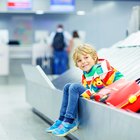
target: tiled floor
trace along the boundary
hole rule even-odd
[[[26,103],[25,98],[25,88],[24,84],[7,84],[8,85],[1,84],[0,87],[0,106],[1,104],[0,111],[0,140],[63,140],[67,138],[62,138],[56,137],[50,134],[45,133],[45,128],[49,126],[49,125],[32,112],[32,110],[31,106]],[[14,83],[14,79],[13,78],[13,83]]]

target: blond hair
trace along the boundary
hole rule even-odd
[[[98,58],[97,53],[93,46],[89,44],[81,44],[75,48],[73,55],[73,59],[76,66],[77,66],[77,60],[78,60],[80,55],[90,54],[90,55],[95,61],[96,64],[98,60]]]

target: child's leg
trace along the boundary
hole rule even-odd
[[[60,112],[60,116],[59,116],[58,120],[55,121],[53,125],[46,129],[46,132],[52,132],[61,125],[61,124],[64,119],[64,117],[65,115],[68,102],[68,96],[69,88],[71,84],[69,83],[64,86],[63,94],[63,98]]]
[[[65,115],[65,120],[67,123],[67,118],[71,118],[72,119],[76,118],[76,116],[78,112],[78,103],[80,95],[87,89],[80,84],[75,83],[77,84],[75,84],[71,84],[69,88],[69,96],[67,109]]]
[[[71,84],[69,87],[68,91],[67,92],[67,106],[65,111],[66,111],[64,120],[61,125],[61,126],[55,129],[52,133],[57,136],[65,136],[71,132],[75,131],[77,128],[77,123],[74,121],[78,112],[78,100],[80,96],[86,89],[80,84]]]
[[[71,85],[71,83],[67,83],[64,87],[63,92],[63,97],[60,111],[60,117],[59,117],[61,120],[64,119],[65,114],[67,109],[68,104],[69,92],[69,88]]]

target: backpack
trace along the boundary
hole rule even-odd
[[[60,51],[64,50],[64,49],[66,45],[64,40],[64,36],[62,32],[57,32],[54,37],[52,45],[54,49],[55,50]]]

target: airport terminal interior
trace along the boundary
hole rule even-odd
[[[95,137],[88,134],[88,129],[84,129],[66,137],[57,137],[49,133],[45,133],[45,129],[50,126],[55,119],[58,113],[58,106],[60,97],[56,95],[56,100],[58,101],[54,107],[50,106],[54,99],[47,93],[61,92],[63,84],[68,81],[80,80],[75,78],[74,71],[68,67],[66,71],[58,74],[53,73],[52,59],[53,55],[50,43],[50,37],[52,32],[55,32],[57,25],[62,24],[64,27],[64,31],[67,31],[72,37],[72,33],[75,29],[78,31],[80,38],[83,42],[94,45],[99,55],[106,57],[111,60],[111,62],[122,70],[127,76],[128,80],[134,80],[140,76],[140,20],[140,0],[1,0],[0,3],[0,102],[1,106],[0,111],[0,140],[67,140],[65,139],[74,140],[83,140],[87,139],[90,140]],[[128,138],[125,134],[125,126],[123,133],[120,137],[116,134],[116,140],[133,140],[133,135]],[[135,124],[139,124],[138,129],[140,125],[140,117],[128,115],[129,120],[133,120]],[[97,131],[95,138],[95,140],[103,140],[104,138],[99,136]],[[103,134],[106,138],[104,139],[109,139],[108,135],[106,135],[106,131],[103,128]],[[90,132],[95,131],[95,129],[91,129],[91,125],[89,125]],[[133,69],[128,69],[129,65],[131,65]],[[68,72],[68,77],[64,74]],[[58,87],[58,91],[53,87]],[[127,66],[122,65],[126,62]],[[39,92],[40,96],[35,95]],[[37,65],[41,65],[38,69]],[[94,106],[98,106],[96,102]],[[124,50],[119,50],[124,47]],[[86,101],[81,101],[81,104]],[[85,131],[88,135],[86,137]],[[111,139],[113,136],[109,135]],[[126,58],[122,57],[123,54]],[[116,128],[120,128],[118,125]]]

